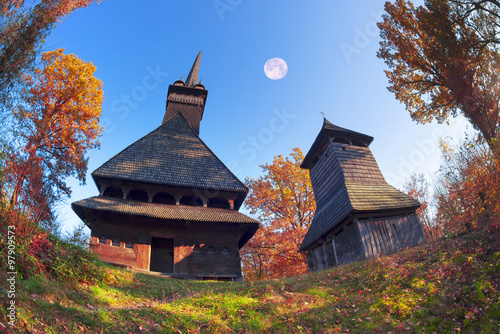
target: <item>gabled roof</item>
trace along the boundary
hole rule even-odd
[[[138,140],[113,157],[93,172],[92,175],[97,184],[98,178],[116,179],[177,187],[182,187],[247,193],[248,189],[217,157],[197,135],[187,122],[183,115],[178,113],[155,130]]]
[[[365,134],[354,131],[337,126],[333,124],[324,117],[324,122],[322,127],[313,144],[308,152],[305,157],[300,167],[302,168],[309,169],[314,165],[313,161],[315,157],[321,153],[321,149],[326,139],[331,138],[329,137],[336,138],[334,137],[342,138],[348,141],[354,141],[364,146],[369,146],[372,141],[373,141],[373,137],[369,136]]]

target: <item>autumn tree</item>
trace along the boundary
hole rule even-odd
[[[31,2],[20,0],[0,0],[0,92],[4,93],[3,99],[11,87],[21,75],[34,61],[43,42],[56,22],[68,14],[77,9],[82,7],[86,7],[93,2],[100,2],[93,0],[43,0]]]
[[[441,233],[441,226],[437,224],[432,214],[431,209],[432,196],[430,192],[431,186],[424,174],[417,174],[413,173],[410,177],[403,185],[403,191],[405,193],[421,203],[421,206],[416,211],[422,224],[427,240],[436,239]]]
[[[423,6],[415,7],[411,1],[396,0],[386,3],[382,22],[378,24],[382,39],[377,56],[385,61],[390,70],[385,71],[390,83],[389,89],[400,102],[404,103],[412,118],[418,122],[425,123],[435,120],[441,123],[460,112],[481,133],[492,148],[495,141],[499,139],[500,119],[500,60],[498,38],[498,30],[500,23],[498,15],[499,3],[495,1],[463,0],[426,0]]]
[[[455,145],[442,141],[441,145],[443,160],[440,170],[435,192],[437,211],[437,220],[442,224],[444,233],[458,233],[478,228],[492,230],[500,228],[500,160],[492,152],[485,143],[483,138],[472,138],[468,136],[460,143]]]
[[[488,19],[490,26],[489,34],[483,36],[483,42],[500,44],[500,40],[499,36],[500,30],[500,23],[496,20],[500,19],[500,1],[496,0],[451,0],[449,1],[455,5],[463,8],[463,17],[469,19],[470,24],[474,27],[476,20],[483,20]]]
[[[307,263],[304,254],[299,253],[299,248],[312,220],[315,209],[315,202],[310,179],[307,170],[301,169],[300,165],[304,158],[302,151],[298,148],[294,148],[290,156],[285,158],[281,155],[275,156],[272,164],[261,165],[264,174],[256,179],[245,179],[250,191],[245,204],[250,211],[263,225],[242,250],[243,269],[248,278],[255,279],[289,276],[307,272]]]
[[[102,82],[94,77],[95,67],[73,55],[65,55],[63,49],[42,53],[41,61],[43,68],[35,70],[33,74],[23,76],[24,87],[20,98],[21,102],[14,110],[15,127],[14,136],[17,140],[12,150],[8,152],[5,181],[9,184],[11,203],[14,207],[32,211],[38,221],[50,219],[52,205],[62,195],[70,195],[70,190],[65,181],[69,177],[74,176],[84,183],[87,167],[86,151],[99,145],[98,136],[101,131],[99,120],[103,98]]]

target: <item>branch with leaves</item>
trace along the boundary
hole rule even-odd
[[[407,110],[415,121],[425,123],[436,120],[440,123],[444,122],[460,113],[480,132],[492,148],[500,135],[500,55],[498,47],[498,14],[499,8],[496,1],[466,1],[426,0],[423,6],[415,7],[411,1],[397,0],[393,2],[386,2],[383,21],[378,24],[382,39],[377,56],[385,61],[389,69],[385,71],[390,83],[389,90],[395,94],[396,99],[405,104]]]
[[[315,209],[315,200],[308,171],[299,167],[304,158],[302,151],[295,147],[289,157],[275,156],[272,164],[261,165],[264,175],[256,179],[246,179],[246,183],[250,190],[245,205],[250,211],[263,225],[242,251],[243,268],[247,277],[260,279],[268,277],[280,277],[296,275],[307,271],[305,255],[298,252],[300,245],[313,217]]]
[[[70,195],[70,190],[65,182],[66,178],[74,176],[84,183],[87,166],[86,151],[99,146],[98,138],[102,129],[99,124],[103,99],[102,82],[94,77],[95,67],[73,55],[65,55],[63,49],[43,53],[41,61],[44,68],[34,70],[34,73],[23,77],[24,86],[20,99],[21,103],[14,109],[14,134],[19,142],[8,154],[8,164],[6,168],[7,179],[11,187],[11,202],[13,206],[32,207],[34,198],[41,198],[36,202],[45,201],[45,208],[49,209],[54,199],[62,195]]]

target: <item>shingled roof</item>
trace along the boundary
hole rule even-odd
[[[72,208],[83,221],[86,221],[85,209],[90,209],[92,212],[97,211],[129,216],[138,216],[154,218],[163,220],[167,225],[169,221],[188,221],[205,222],[209,223],[213,222],[247,224],[250,225],[248,232],[242,236],[242,240],[240,240],[241,247],[252,237],[259,227],[259,222],[241,213],[236,210],[195,206],[181,205],[171,205],[155,203],[149,203],[98,196],[96,196],[72,203]]]
[[[217,157],[199,137],[189,125],[183,115],[178,113],[155,130],[138,140],[113,157],[92,173],[94,180],[101,178],[116,179],[161,185],[183,187],[199,189],[209,189],[247,193],[248,189]]]
[[[78,210],[78,207],[90,209],[124,214],[129,215],[135,215],[163,219],[189,221],[210,222],[239,223],[251,223],[259,224],[257,221],[235,210],[228,209],[183,205],[172,205],[156,203],[150,203],[99,196],[95,196],[72,203],[72,206]]]
[[[372,137],[338,127],[325,120],[323,127],[303,162],[301,167],[307,166],[313,174],[312,178],[314,182],[317,207],[313,220],[300,248],[302,250],[308,249],[317,239],[327,234],[339,224],[343,222],[350,214],[368,212],[372,213],[383,212],[390,214],[390,212],[413,212],[420,206],[419,202],[388,184],[385,180],[370,150],[367,146],[373,139]],[[362,146],[337,142],[333,142],[327,147],[316,165],[306,163],[306,159],[310,158],[310,162],[320,154],[318,143],[325,143],[325,138],[332,135],[331,131],[340,131],[344,134],[357,139],[366,146]],[[318,196],[318,188],[320,188],[321,196]],[[330,188],[324,184],[331,184]]]
[[[337,126],[333,124],[324,117],[324,122],[322,128],[316,138],[314,142],[303,161],[300,167],[303,168],[310,169],[313,165],[313,159],[318,153],[321,149],[325,139],[330,138],[342,138],[347,141],[352,140],[356,141],[365,146],[369,146],[369,144],[373,141],[373,137],[369,136],[365,134],[354,131]]]

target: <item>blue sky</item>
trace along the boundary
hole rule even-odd
[[[450,125],[420,125],[412,121],[409,114],[386,88],[385,65],[376,55],[379,39],[375,23],[380,20],[384,2],[379,0],[341,1],[251,1],[247,0],[157,1],[103,0],[100,4],[77,10],[58,24],[46,41],[43,50],[62,48],[97,66],[96,77],[102,80],[105,100],[100,121],[106,128],[101,138],[101,149],[90,151],[87,184],[82,187],[77,180],[69,180],[74,195],[58,208],[65,229],[70,229],[80,221],[70,208],[70,202],[99,194],[89,174],[121,150],[160,125],[163,117],[168,86],[182,76],[186,77],[198,52],[203,49],[199,76],[209,93],[199,135],[221,160],[242,180],[246,177],[258,177],[261,171],[259,165],[269,162],[278,154],[288,155],[294,147],[300,147],[306,154],[322,125],[322,111],[333,124],[370,135],[375,138],[370,147],[387,181],[398,188],[412,172],[423,172],[431,176],[439,167],[439,137],[461,135],[465,129],[465,120],[453,120]],[[274,56],[284,59],[288,65],[288,74],[282,80],[269,80],[263,70],[265,62]]]

